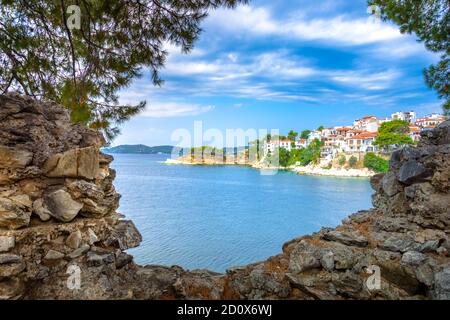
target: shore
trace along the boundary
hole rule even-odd
[[[260,170],[286,170],[294,172],[298,174],[305,175],[318,175],[323,176],[346,177],[360,177],[369,178],[376,174],[376,173],[366,168],[359,169],[355,169],[335,168],[325,169],[319,165],[299,166],[293,166],[285,168],[279,167],[270,167],[263,165],[260,163],[256,163],[224,162],[220,162],[209,159],[207,159],[202,162],[198,162],[181,159],[168,159],[163,163],[171,165],[202,165],[206,166],[223,165],[236,165],[252,167],[252,168]]]

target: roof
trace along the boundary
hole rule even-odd
[[[363,139],[367,138],[376,137],[378,136],[378,133],[376,132],[366,132],[349,138],[350,139]]]
[[[349,131],[353,129],[348,127],[347,127],[343,127],[341,128],[337,128],[334,130],[339,131]]]
[[[366,120],[374,118],[376,119],[378,117],[374,116],[366,116],[362,118],[362,119]]]

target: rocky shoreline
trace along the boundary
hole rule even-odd
[[[13,94],[0,95],[0,299],[337,299],[450,299],[450,121],[443,123],[435,130],[424,133],[422,142],[416,147],[408,147],[393,153],[389,173],[372,176],[371,183],[376,192],[373,197],[374,208],[350,215],[336,229],[324,228],[318,232],[289,241],[284,245],[280,254],[259,263],[229,269],[224,275],[200,269],[189,271],[177,266],[138,266],[125,250],[139,245],[142,238],[132,222],[125,220],[117,211],[120,197],[114,188],[115,171],[109,167],[114,158],[99,151],[105,140],[95,131],[70,123],[68,112],[62,107]]]

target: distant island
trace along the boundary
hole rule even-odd
[[[102,151],[106,153],[117,154],[171,154],[174,150],[174,148],[182,150],[180,148],[172,146],[167,145],[150,147],[142,144],[135,145],[119,145],[119,146],[103,148]]]

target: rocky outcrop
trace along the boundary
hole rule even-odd
[[[423,141],[419,146],[405,148],[393,153],[388,174],[375,176],[370,180],[375,192],[373,197],[374,209],[349,215],[336,229],[324,228],[318,232],[286,242],[279,255],[247,266],[231,268],[223,275],[204,270],[187,271],[177,266],[138,266],[125,250],[139,245],[142,238],[132,222],[124,220],[117,210],[120,197],[113,187],[115,172],[109,166],[113,158],[98,151],[105,142],[98,132],[70,123],[67,111],[59,106],[11,94],[0,96],[0,299],[259,299],[450,299],[450,122],[443,123],[436,130],[425,133]]]

